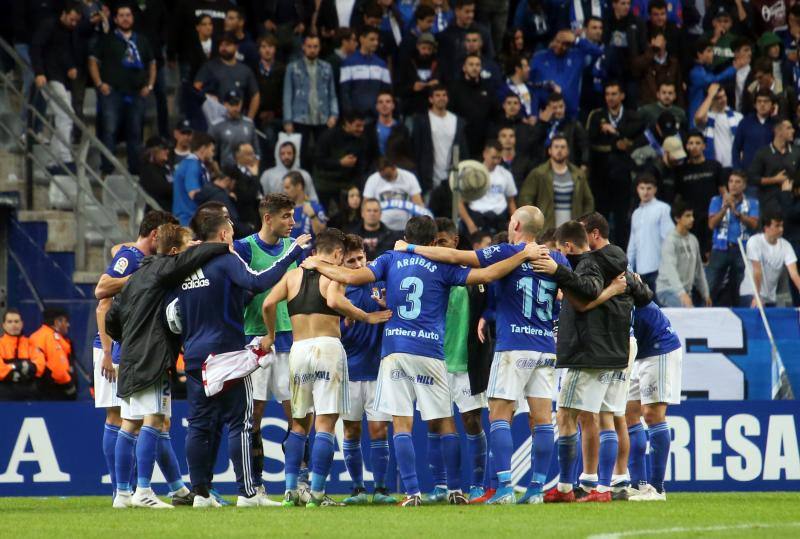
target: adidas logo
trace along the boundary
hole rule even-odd
[[[204,275],[202,269],[198,269],[190,275],[183,283],[181,287],[184,290],[188,290],[197,288],[206,287],[210,285],[210,281]]]

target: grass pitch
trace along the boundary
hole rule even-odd
[[[0,498],[0,537],[27,538],[127,538],[270,537],[346,537],[350,539],[369,537],[415,539],[421,537],[482,537],[488,539],[503,537],[542,537],[608,539],[635,537],[794,537],[800,537],[800,493],[695,493],[689,494],[669,494],[668,502],[515,506],[460,506],[432,505],[418,508],[372,507],[289,508],[226,508],[198,510],[186,507],[160,511],[143,509],[112,510],[110,497],[46,498]]]

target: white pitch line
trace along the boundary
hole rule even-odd
[[[619,539],[625,537],[629,537],[645,535],[667,534],[693,532],[708,532],[744,529],[787,528],[785,527],[800,527],[800,522],[788,522],[784,523],[751,523],[735,525],[724,525],[697,527],[680,527],[649,529],[635,530],[615,533],[589,535],[586,539]]]

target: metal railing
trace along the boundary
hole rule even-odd
[[[72,205],[75,222],[75,262],[77,270],[85,271],[87,267],[88,232],[92,231],[100,235],[104,241],[106,257],[115,243],[135,239],[138,233],[139,217],[147,206],[154,209],[162,209],[158,203],[142,189],[137,180],[81,119],[76,115],[71,106],[50,90],[47,85],[38,89],[34,85],[31,91],[41,93],[51,109],[58,108],[73,121],[73,131],[80,137],[77,145],[63,139],[46,113],[36,108],[34,99],[28,99],[7,74],[0,71],[0,81],[9,95],[13,95],[21,105],[27,119],[24,130],[24,138],[14,131],[11,123],[0,122],[0,127],[25,156],[28,209],[33,209],[34,170],[43,174],[50,184],[55,186]],[[102,174],[87,163],[90,152],[97,152],[108,161],[113,168],[112,174],[124,178],[125,187],[134,197],[123,197],[107,186]],[[47,144],[39,146],[46,155],[42,156],[33,151],[33,144],[37,136],[33,128],[34,122],[38,122],[70,150],[74,171]],[[34,75],[31,66],[4,40],[0,37],[0,48],[14,61],[16,70],[21,74]],[[60,181],[56,181],[55,176],[68,177],[75,189],[69,189]],[[95,195],[95,185],[100,188],[102,195],[101,200]],[[111,201],[114,207],[103,205],[102,198]]]

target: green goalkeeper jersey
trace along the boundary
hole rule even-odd
[[[469,296],[466,286],[457,286],[450,289],[446,319],[444,346],[445,360],[448,372],[457,373],[467,372],[468,358],[469,312]]]

